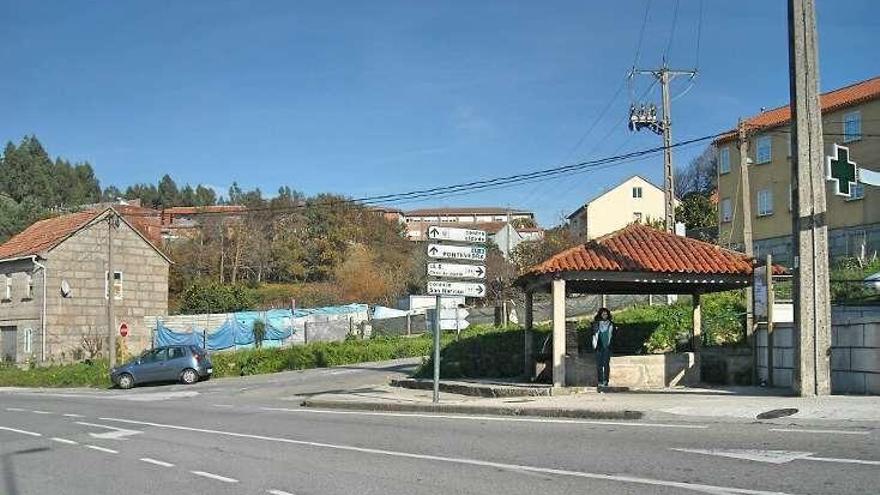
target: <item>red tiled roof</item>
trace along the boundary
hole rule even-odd
[[[85,212],[78,212],[38,221],[0,246],[0,260],[5,259],[35,255],[40,254],[53,248],[69,236],[82,228],[101,214],[101,212],[87,211]]]
[[[173,214],[186,215],[200,213],[234,213],[246,211],[247,207],[240,205],[214,205],[212,206],[189,206],[171,207],[163,209],[163,213],[168,214]]]
[[[824,93],[820,97],[821,113],[831,112],[856,105],[873,99],[880,98],[880,76]],[[791,118],[790,106],[786,105],[763,112],[746,120],[745,125],[750,131],[772,128],[788,123]],[[736,137],[736,130],[731,130],[730,132],[716,139],[716,143],[723,143],[732,140]]]
[[[548,274],[569,271],[603,271],[620,272],[681,273],[729,275],[750,275],[752,271],[752,260],[743,254],[691,238],[678,236],[641,224],[633,224],[600,238],[564,251],[529,269],[523,276]],[[781,273],[783,269],[776,267],[773,272]]]

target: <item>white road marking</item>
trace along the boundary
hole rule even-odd
[[[146,458],[140,458],[139,460],[144,462],[147,463],[163,467],[174,467],[174,464],[163,461],[144,457]]]
[[[76,445],[79,444],[75,441],[63,438],[55,437],[54,437],[50,440],[60,443],[70,445]]]
[[[797,433],[820,434],[828,434],[851,435],[870,435],[870,432],[866,431],[838,430],[807,429],[783,428],[772,428],[768,431],[778,432]]]
[[[26,409],[12,407],[8,407],[4,409],[7,411],[14,412],[24,412],[25,410]]]
[[[142,431],[136,430],[125,429],[112,426],[83,422],[76,422],[76,424],[107,429],[115,431],[103,433],[89,433],[89,435],[95,438],[101,439],[122,440],[127,440],[123,437],[144,433]]]
[[[47,411],[37,410],[33,410],[32,413],[37,414],[44,415],[48,415],[52,414],[51,412]]]
[[[460,415],[425,413],[406,413],[363,411],[347,411],[324,409],[300,408],[283,408],[261,407],[260,410],[280,412],[322,414],[357,415],[395,417],[430,418],[458,420],[508,422],[539,423],[566,424],[581,424],[607,426],[647,427],[690,429],[708,429],[706,425],[671,424],[667,423],[649,423],[614,421],[589,420],[577,419],[529,417]]]
[[[21,434],[27,435],[29,436],[40,437],[43,435],[39,433],[7,427],[4,427],[0,426],[0,430],[8,431]]]
[[[82,418],[85,416],[78,414],[71,413],[67,413],[62,415],[65,417],[76,418]]]
[[[225,408],[230,408],[234,407],[233,405],[225,404],[213,404],[214,407]]]
[[[118,451],[111,449],[94,445],[86,445],[86,448],[92,449],[94,450],[112,454],[118,454]]]
[[[292,493],[280,490],[271,489],[266,491],[271,495],[295,495]]]
[[[844,463],[865,465],[880,466],[880,461],[871,460],[838,458],[816,457],[810,452],[785,451],[767,450],[745,449],[732,449],[728,450],[716,449],[685,449],[673,448],[672,450],[683,452],[732,458],[774,464],[783,464],[798,460],[821,462]]]
[[[220,475],[202,471],[190,471],[192,474],[203,477],[227,483],[238,483],[239,480],[232,478],[225,477]]]
[[[393,457],[423,460],[525,472],[556,475],[598,480],[654,486],[672,487],[716,495],[722,494],[733,495],[789,495],[783,492],[773,492],[731,487],[653,479],[622,475],[612,475],[503,463],[465,458],[458,458],[352,446],[299,440],[281,437],[275,437],[190,427],[117,418],[102,417],[101,420],[148,426],[175,430],[188,431],[215,435],[266,441],[295,445]]]

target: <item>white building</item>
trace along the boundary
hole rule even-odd
[[[639,176],[632,176],[613,188],[599,195],[579,208],[567,217],[571,234],[577,239],[588,240],[594,239],[618,230],[634,222],[645,223],[652,221],[663,221],[665,217],[665,193],[661,188]]]

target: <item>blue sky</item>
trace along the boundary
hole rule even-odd
[[[620,122],[633,98],[648,88],[647,78],[620,87],[636,53],[646,0],[605,2],[419,1],[331,2],[313,1],[54,1],[28,2],[1,0],[3,41],[0,45],[0,139],[18,141],[24,134],[36,134],[52,154],[91,162],[105,185],[155,181],[166,172],[181,182],[209,184],[225,190],[233,181],[271,193],[284,184],[307,193],[336,192],[356,197],[397,192],[511,174],[658,146],[659,138],[649,133],[631,134]],[[704,1],[699,58],[696,49],[700,0],[681,0],[675,30],[669,44],[675,1],[653,0],[640,53],[641,65],[657,65],[667,48],[671,66],[698,67],[700,74],[691,90],[673,103],[674,141],[711,134],[734,126],[737,118],[788,101],[786,1]],[[821,80],[823,91],[880,74],[880,58],[876,54],[880,7],[875,0],[818,0]],[[534,209],[543,225],[552,225],[592,196],[634,173],[661,183],[662,164],[660,156],[589,173],[473,195],[397,205],[403,208],[431,205],[505,205]],[[676,163],[683,163],[703,149],[697,146],[675,152]],[[602,118],[596,119],[619,89],[618,98]],[[687,88],[686,80],[672,87],[674,96]]]

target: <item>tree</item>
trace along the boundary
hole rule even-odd
[[[682,199],[681,203],[676,209],[676,221],[684,222],[688,231],[698,231],[698,236],[704,240],[712,241],[715,235],[713,229],[717,227],[718,215],[718,210],[715,197],[717,188],[717,154],[714,146],[709,146],[686,166],[679,170],[676,177],[677,192]]]
[[[179,205],[180,195],[178,188],[174,180],[166,173],[159,181],[157,189],[159,205],[164,208]]]
[[[709,195],[717,189],[717,153],[715,147],[710,145],[698,156],[693,159],[685,166],[679,168],[676,172],[675,181],[676,192],[679,197],[683,197],[691,193],[697,193],[705,195]]]
[[[538,241],[526,242],[521,243],[515,248],[511,254],[511,258],[519,273],[522,273],[531,267],[566,249],[577,245],[577,241],[572,235],[567,226],[563,225],[559,225],[545,231],[542,239]]]
[[[194,206],[214,206],[217,202],[216,192],[212,189],[202,185],[198,185],[195,190],[194,201]]]

